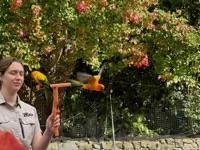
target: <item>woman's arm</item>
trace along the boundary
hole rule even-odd
[[[60,125],[60,118],[58,114],[55,119],[54,121],[53,116],[53,114],[51,114],[48,118],[46,122],[46,128],[43,134],[43,135],[39,132],[34,135],[32,143],[32,149],[35,150],[46,150],[52,137],[54,133],[54,128],[59,127]]]

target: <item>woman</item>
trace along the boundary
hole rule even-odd
[[[21,101],[17,93],[23,85],[24,79],[24,68],[22,62],[12,57],[8,57],[0,60],[0,131],[8,131],[14,135],[18,141],[22,144],[28,149],[32,148],[34,150],[46,150],[53,134],[54,128],[60,126],[60,118],[58,114],[54,120],[52,113],[47,119],[46,124],[46,128],[42,136],[36,109],[32,106],[28,104]]]

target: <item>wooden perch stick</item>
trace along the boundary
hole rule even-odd
[[[54,84],[50,84],[51,88],[52,86],[53,92],[53,102],[52,109],[53,117],[55,118],[57,114],[58,104],[59,104],[58,97],[58,88],[63,87],[67,87],[71,86],[71,83],[58,83]],[[59,131],[58,127],[54,129],[54,134],[55,136],[59,136]]]

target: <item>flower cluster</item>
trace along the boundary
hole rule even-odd
[[[144,23],[145,23],[147,29],[154,29],[155,28],[155,24],[154,26],[153,21],[157,18],[157,14],[154,12],[152,12],[148,14],[148,19],[144,19]]]
[[[32,37],[32,40],[38,40],[38,37],[42,42],[45,38],[46,40],[46,36],[43,32],[42,30],[41,32],[41,27],[40,23],[41,17],[40,18],[41,11],[41,7],[38,5],[32,5],[31,8],[32,12],[32,16],[30,24],[32,29],[33,35],[35,37]]]
[[[10,11],[14,12],[15,11],[20,7],[21,7],[22,3],[22,0],[14,0],[9,4],[11,5],[10,10]]]
[[[52,52],[54,47],[50,45],[44,45],[42,48],[43,53],[47,56]]]
[[[40,6],[34,5],[33,4],[31,8],[32,10],[32,15],[35,16],[35,17],[40,15],[40,10],[41,10]]]
[[[86,10],[86,4],[85,0],[81,0],[76,6],[76,9],[79,13],[87,11]]]
[[[134,24],[138,24],[140,20],[140,17],[138,13],[134,12],[125,12],[123,18],[124,21],[130,21]]]
[[[107,1],[105,0],[100,0],[99,3],[100,7],[102,8],[106,7],[107,3]]]
[[[131,60],[129,62],[129,66],[133,65],[134,66],[138,68],[147,67],[149,66],[148,58],[147,54],[144,53],[137,50],[134,50],[133,53],[133,58],[131,58]]]
[[[171,73],[166,73],[162,75],[160,75],[158,76],[158,80],[160,80],[164,82],[165,81],[171,76]]]
[[[23,37],[27,35],[28,34],[28,30],[24,29],[25,30],[18,30],[16,34],[18,36]]]
[[[158,0],[144,0],[143,3],[143,5],[149,7],[149,6],[158,4]]]

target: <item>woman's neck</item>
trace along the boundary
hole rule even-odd
[[[2,88],[0,91],[5,100],[8,104],[12,105],[12,106],[16,104],[17,98],[17,92],[13,92],[6,90]]]

